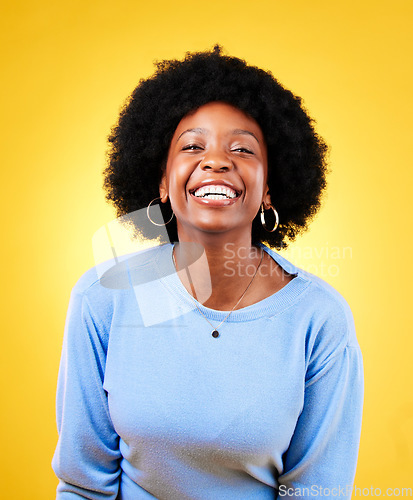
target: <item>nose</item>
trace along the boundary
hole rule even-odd
[[[233,169],[233,164],[230,158],[223,152],[219,152],[215,151],[216,152],[210,152],[206,154],[201,163],[200,166],[203,170],[222,171],[227,171]]]

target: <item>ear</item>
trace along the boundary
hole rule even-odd
[[[264,209],[269,209],[272,207],[271,198],[269,191],[268,185],[266,185],[264,189],[264,193],[263,197],[262,202],[264,206]]]
[[[168,194],[166,176],[166,172],[164,171],[162,175],[161,181],[159,186],[159,190],[161,201],[162,203],[166,203],[166,202],[168,199]]]

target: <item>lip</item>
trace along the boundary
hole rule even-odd
[[[200,204],[205,206],[205,205],[213,207],[223,207],[227,206],[232,205],[237,202],[240,197],[243,191],[230,182],[219,179],[206,179],[198,183],[193,187],[188,190],[190,197]],[[236,192],[236,198],[226,199],[228,198],[214,200],[216,199],[201,198],[194,196],[195,191],[202,187],[208,186],[209,185],[218,185],[227,187],[231,189]]]

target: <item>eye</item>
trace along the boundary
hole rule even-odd
[[[188,150],[201,150],[202,148],[201,146],[194,144],[189,144],[182,147],[182,149],[183,151]]]
[[[248,154],[254,154],[254,152],[247,148],[243,147],[237,147],[239,148],[235,148],[231,151],[238,152]]]

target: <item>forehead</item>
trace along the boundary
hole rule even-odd
[[[261,129],[257,122],[251,117],[241,110],[229,104],[221,102],[211,102],[204,105],[183,117],[175,130],[174,137],[178,138],[180,134],[186,130],[191,129],[202,129],[208,132],[229,133],[234,130],[246,130],[251,132],[264,142],[264,137]]]

